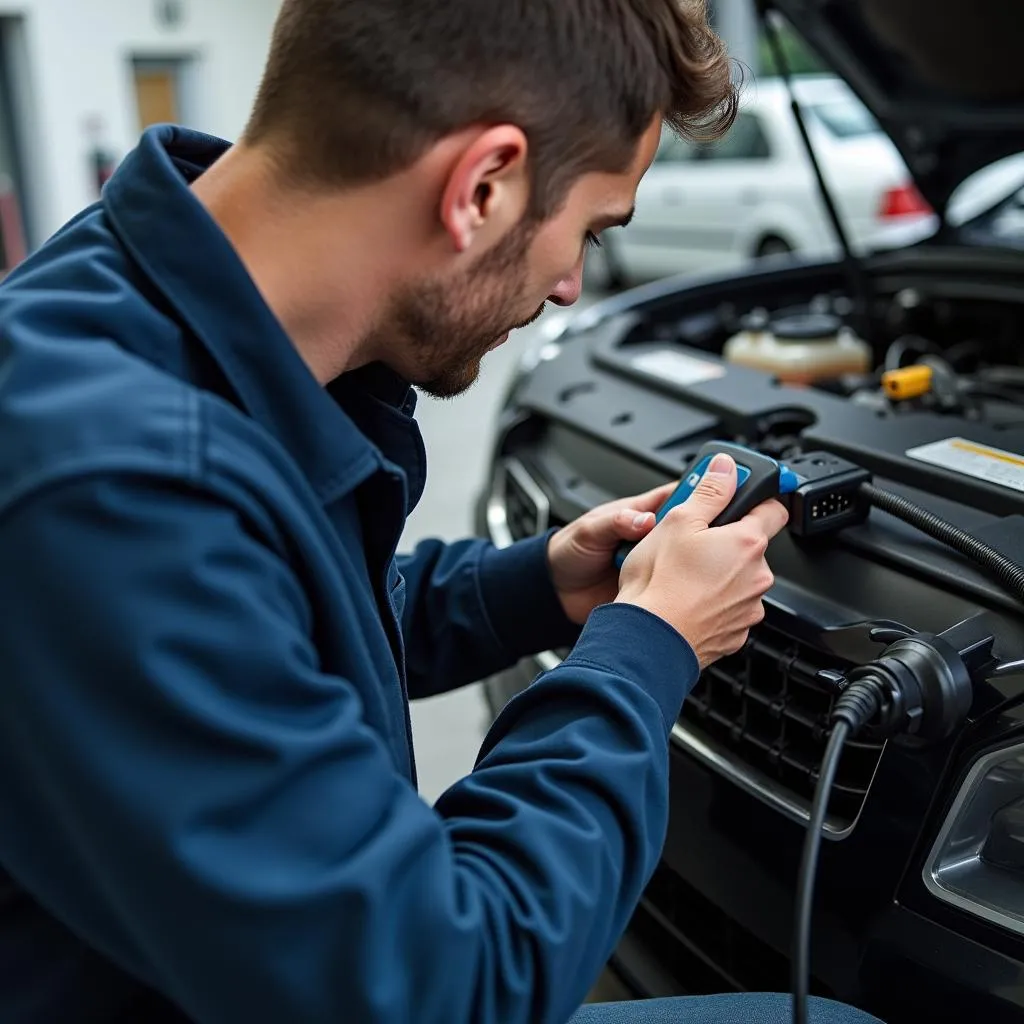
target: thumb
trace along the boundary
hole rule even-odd
[[[705,527],[724,511],[734,496],[737,485],[737,473],[735,461],[728,455],[720,453],[715,456],[697,487],[684,505],[688,517]]]

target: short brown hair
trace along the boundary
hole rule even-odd
[[[658,114],[685,139],[714,139],[727,132],[736,115],[737,95],[724,45],[709,25],[706,0],[284,0],[274,31],[268,63],[245,138],[250,143],[273,139],[293,180],[317,186],[356,185],[388,177],[412,165],[436,140],[475,124],[514,123],[529,138],[532,181],[532,215],[546,218],[560,205],[574,180],[591,171],[622,172],[632,163],[639,139]]]

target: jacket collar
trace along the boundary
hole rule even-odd
[[[369,390],[371,397],[410,424],[415,404],[413,389],[381,366],[347,374],[327,391],[319,385],[259,292],[231,244],[190,189],[189,184],[229,148],[229,142],[167,124],[146,130],[137,148],[127,156],[104,190],[103,203],[113,228],[128,252],[219,366],[245,411],[277,438],[301,468],[325,504],[354,488],[381,464],[381,453],[362,431],[373,426],[359,415],[361,430],[347,412],[348,400]]]

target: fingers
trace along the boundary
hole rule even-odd
[[[612,529],[617,538],[626,540],[645,536],[656,525],[656,518],[653,511],[644,511],[634,508],[628,508],[619,512],[613,519]]]
[[[679,481],[674,481],[658,487],[633,498],[627,499],[629,504],[630,508],[642,512],[656,512],[672,494],[678,486]]]
[[[621,508],[607,507],[599,513],[582,518],[575,524],[580,546],[587,550],[595,551],[614,550],[621,541],[637,541],[646,536],[654,526],[656,521],[654,513],[633,508]]]
[[[719,453],[712,461],[697,487],[683,505],[678,506],[679,516],[683,516],[705,528],[726,509],[735,494],[737,483],[737,471],[735,462],[730,456]]]
[[[768,500],[750,511],[745,519],[756,525],[766,535],[769,540],[778,535],[785,527],[788,522],[789,514],[785,507],[779,502],[775,500]]]
[[[619,499],[591,508],[589,515],[594,516],[607,514],[628,513],[656,513],[673,492],[678,485],[678,480],[660,486],[636,496]]]

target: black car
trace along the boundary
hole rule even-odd
[[[1023,72],[1024,30],[1018,6],[1005,0],[967,4],[908,0],[778,0],[773,6],[855,89],[898,145],[937,218],[935,235],[901,248],[816,264],[787,257],[758,264],[739,277],[661,281],[610,299],[578,315],[523,368],[509,392],[478,516],[478,530],[501,546],[569,521],[594,505],[676,479],[708,440],[740,443],[788,464],[842,459],[870,473],[875,486],[908,499],[1019,564],[1024,561],[1024,257],[1018,234],[996,230],[1008,208],[994,201],[966,221],[947,216],[949,198],[968,176],[1024,150]],[[1024,657],[1024,606],[1009,588],[970,558],[877,508],[841,529],[785,531],[768,553],[777,581],[766,601],[767,616],[742,652],[709,668],[687,701],[673,733],[671,820],[663,857],[610,967],[637,996],[746,990],[788,991],[798,867],[835,697],[827,683],[880,656],[900,633],[935,634],[956,626],[993,637],[992,658],[1007,664]],[[1011,672],[974,679],[973,706],[950,736],[917,743],[867,732],[847,746],[830,800],[817,876],[810,991],[853,1003],[893,1024],[1024,1021],[1024,676]],[[494,712],[566,653],[552,650],[486,683]],[[1012,205],[1022,182],[998,196]]]

